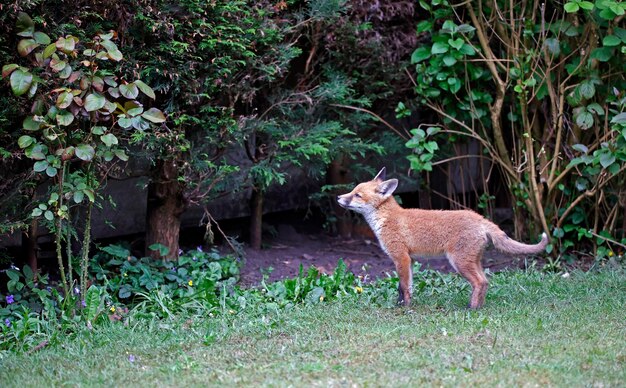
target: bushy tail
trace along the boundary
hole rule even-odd
[[[502,252],[514,255],[522,255],[535,254],[543,252],[549,241],[546,232],[542,234],[540,243],[534,244],[525,244],[514,240],[507,236],[506,234],[494,224],[488,229],[487,233],[493,244],[496,249]]]

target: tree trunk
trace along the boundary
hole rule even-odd
[[[37,237],[38,237],[37,233],[38,223],[36,219],[33,219],[30,224],[28,231],[22,232],[22,251],[25,262],[32,270],[36,279],[37,276],[38,265],[37,252]]]
[[[180,218],[187,206],[184,196],[184,184],[178,180],[178,171],[176,161],[170,160],[158,160],[156,167],[156,175],[148,187],[148,192],[146,222],[146,255],[156,259],[169,259],[174,260],[178,259],[180,224]],[[168,251],[166,255],[162,255],[160,251],[149,249],[154,244],[160,244],[166,247]]]
[[[261,250],[262,236],[262,227],[263,205],[264,196],[263,192],[253,187],[250,202],[250,244],[253,249],[257,250]]]
[[[340,207],[334,196],[331,198],[332,208],[336,218],[336,226],[338,235],[345,238],[350,237],[353,231],[348,212],[344,208]],[[347,172],[343,166],[341,160],[334,160],[329,166],[327,174],[327,180],[330,185],[347,184],[348,180]],[[344,194],[341,192],[333,191],[333,194]]]

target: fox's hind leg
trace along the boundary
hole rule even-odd
[[[477,252],[459,254],[461,253],[447,253],[448,259],[455,268],[472,286],[472,290],[469,307],[473,309],[478,309],[484,305],[485,298],[488,287],[488,282],[483,270],[481,262],[482,256],[482,249]]]

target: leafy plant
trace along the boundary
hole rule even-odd
[[[54,42],[47,34],[35,29],[35,23],[26,13],[19,13],[17,20],[17,33],[22,39],[18,42],[17,51],[27,64],[14,63],[3,66],[2,77],[8,79],[13,94],[33,101],[28,114],[23,120],[22,129],[24,133],[17,141],[25,156],[32,160],[34,172],[53,180],[48,197],[36,205],[31,214],[32,217],[43,217],[49,228],[55,232],[56,251],[64,294],[68,296],[73,283],[72,255],[70,250],[73,224],[71,209],[86,202],[86,219],[82,242],[80,289],[83,296],[86,292],[90,238],[91,211],[96,201],[96,194],[106,176],[104,167],[115,160],[128,161],[121,139],[130,130],[143,131],[166,120],[164,114],[156,108],[145,109],[138,99],[141,94],[154,99],[154,91],[140,79],[129,83],[116,77],[111,64],[123,60],[122,54],[114,42],[117,34],[113,32],[99,34],[92,39],[84,42],[72,35],[59,36]],[[68,271],[63,264],[62,242],[68,247]]]

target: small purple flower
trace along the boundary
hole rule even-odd
[[[7,304],[11,304],[15,302],[14,297],[14,295],[9,295],[5,297]]]
[[[76,286],[73,290],[75,295],[81,294],[80,293],[80,289],[77,287]]]
[[[10,327],[11,326],[11,322],[7,317],[4,322],[7,327]]]
[[[128,358],[129,362],[134,363],[135,361],[135,356],[131,354]]]
[[[174,272],[176,272],[177,268],[176,267],[172,267],[171,270]]]
[[[203,251],[202,246],[198,246],[197,249],[197,251],[202,253]]]
[[[86,302],[87,301],[83,300],[81,302],[82,307],[86,307]]]
[[[195,256],[193,256],[192,259],[193,261],[197,261],[197,257]]]
[[[178,250],[178,254],[180,257],[183,253],[183,250],[181,249]]]

